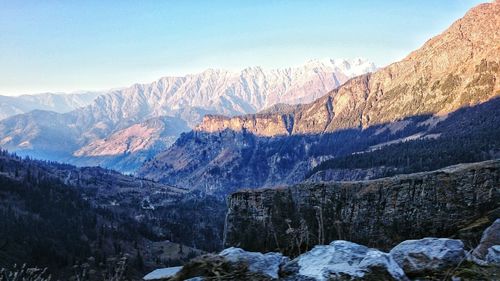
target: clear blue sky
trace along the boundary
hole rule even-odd
[[[0,0],[0,94],[10,95],[51,91],[91,90],[127,86],[135,82],[148,82],[166,75],[180,75],[209,68],[239,69],[249,66],[279,67],[298,65],[310,59],[329,57],[364,57],[382,66],[402,58],[410,51],[419,47],[430,37],[438,34],[472,7],[483,1],[467,0],[361,1],[271,0],[195,1],[185,0],[169,1],[49,0]]]

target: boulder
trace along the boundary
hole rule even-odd
[[[488,252],[489,248],[495,245],[500,245],[500,218],[495,220],[495,222],[484,231],[479,244],[474,250],[472,255],[480,259],[484,260]]]
[[[462,241],[453,239],[441,238],[423,238],[425,239],[413,240],[408,240],[399,244],[389,252],[392,257],[408,275],[416,275],[424,273],[440,271],[457,266],[460,262],[464,260],[466,254],[464,250],[464,245]]]
[[[275,265],[270,265],[269,255],[255,253],[247,255],[248,252],[235,248],[223,253],[230,258],[217,254],[207,254],[200,256],[194,258],[185,264],[181,270],[168,280],[174,281],[189,280],[241,280],[264,281],[275,279],[268,274],[273,274],[275,269]],[[263,259],[260,263],[255,259],[259,257]],[[253,259],[247,259],[250,255]],[[289,260],[285,257],[284,261]],[[275,277],[277,277],[277,268]],[[250,270],[251,266],[254,271]]]
[[[173,276],[179,272],[182,268],[182,266],[178,266],[176,267],[172,267],[157,269],[155,270],[143,277],[143,280],[149,281],[150,280],[160,280],[169,278]]]
[[[248,252],[243,250],[243,249],[232,247],[226,249],[222,251],[219,255],[223,257],[230,262],[237,263],[243,262],[248,266],[248,270],[252,272],[259,273],[268,276],[277,280],[280,267],[290,260],[289,258],[284,256],[280,253],[271,252],[264,254],[257,252]]]
[[[286,280],[328,280],[332,279],[363,280],[408,280],[404,272],[389,254],[354,243],[342,240],[338,240],[326,245],[315,246],[312,250],[301,255],[292,261],[285,265],[282,273],[286,276]]]
[[[488,264],[500,265],[500,245],[496,245],[489,248],[488,249],[486,256],[486,260]]]
[[[370,249],[372,250],[368,251],[364,259],[359,264],[360,268],[364,269],[368,271],[364,278],[368,280],[376,279],[376,277],[385,277],[384,280],[408,280],[403,270],[388,253],[385,253],[375,249]]]

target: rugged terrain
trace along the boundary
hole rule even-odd
[[[220,250],[221,246],[225,205],[222,200],[197,193],[190,193],[186,190],[124,175],[114,171],[96,167],[79,168],[69,165],[21,158],[2,150],[0,156],[0,267],[11,268],[15,264],[26,264],[33,267],[45,267],[63,281],[73,273],[74,265],[84,265],[96,274],[102,273],[118,259],[124,256],[128,259],[129,274],[137,279],[146,270],[157,267],[178,265],[190,258],[206,251]],[[97,275],[93,280],[103,280]]]
[[[112,133],[106,137],[97,139],[74,152],[73,155],[79,159],[76,162],[81,165],[112,167],[116,170],[129,173],[133,173],[138,165],[154,157],[158,151],[166,150],[178,137],[181,133],[189,130],[188,125],[180,119],[171,117],[156,117]],[[75,162],[71,160],[68,162]]]
[[[256,114],[231,117],[209,115],[191,132],[182,136],[174,145],[144,165],[140,170],[139,175],[169,183],[188,186],[206,191],[227,193],[238,188],[250,188],[295,183],[303,180],[316,165],[331,158],[378,149],[386,145],[408,142],[418,144],[422,141],[437,140],[430,146],[441,147],[456,143],[461,137],[476,145],[470,148],[482,156],[482,160],[495,158],[498,152],[498,145],[488,139],[481,143],[479,127],[488,129],[490,138],[498,135],[498,97],[500,93],[500,3],[494,2],[477,6],[443,32],[400,61],[374,72],[356,77],[324,96],[309,104],[292,107],[282,107]],[[457,148],[450,153],[459,155],[458,159],[443,164],[461,163],[465,157],[464,151]],[[434,157],[440,157],[440,150],[434,150]],[[423,166],[420,170],[429,170]]]
[[[343,130],[332,133],[267,137],[260,137],[250,133],[225,130],[218,133],[209,133],[194,131],[182,135],[172,147],[145,164],[140,174],[148,178],[175,185],[186,186],[209,193],[226,194],[242,188],[270,187],[298,183],[311,176],[308,180],[358,180],[376,178],[398,174],[432,170],[459,163],[481,161],[498,158],[500,143],[500,128],[496,125],[500,120],[498,113],[500,98],[496,98],[475,107],[464,108],[450,114],[444,121],[434,124],[429,122],[429,116],[422,116],[406,119],[400,122],[409,125],[393,133],[383,125],[357,130]],[[331,168],[335,169],[330,172],[323,171]]]
[[[282,188],[235,192],[229,198],[229,209],[226,219],[225,236],[225,246],[234,246],[255,251],[278,251],[293,256],[300,254],[317,244],[324,244],[333,240],[347,240],[382,249],[389,249],[403,240],[427,237],[461,237],[470,248],[480,242],[480,231],[500,216],[500,160],[495,160],[470,164],[462,164],[431,172],[404,175],[368,181],[346,182],[305,183]]]
[[[500,279],[500,237],[497,233],[500,229],[500,219],[496,219],[491,225],[482,226],[484,230],[479,243],[474,245],[473,255],[472,248],[459,239],[429,237],[420,239],[404,240],[387,252],[344,240],[335,240],[323,245],[318,245],[294,258],[275,251],[264,253],[248,251],[234,247],[227,248],[217,254],[209,254],[194,258],[183,266],[157,269],[143,277],[143,280],[167,280],[171,281],[184,280],[280,280],[287,281],[366,280],[402,281],[419,280],[453,280],[474,281],[483,280],[487,281]]]
[[[146,84],[136,84],[128,88],[112,90],[101,95],[88,106],[63,114],[38,110],[16,116],[0,121],[0,145],[4,148],[22,155],[28,155],[43,159],[63,161],[79,165],[99,165],[125,172],[133,172],[143,161],[172,144],[182,131],[187,131],[199,123],[205,114],[224,114],[231,115],[253,113],[279,103],[304,103],[312,101],[340,85],[350,78],[376,69],[374,64],[362,59],[344,60],[328,60],[313,60],[301,66],[269,70],[258,67],[252,67],[239,71],[232,71],[209,69],[201,73],[177,77],[164,77],[154,82]],[[146,138],[139,144],[130,139],[143,138],[146,131],[150,138]]]

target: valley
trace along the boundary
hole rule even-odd
[[[310,281],[315,280],[500,280],[500,1],[477,4],[447,28],[399,60],[380,68],[368,59],[314,59],[292,67],[207,68],[190,74],[165,76],[154,81],[109,90],[12,96],[0,96],[0,281],[27,281],[244,280]],[[112,74],[117,76],[130,70],[124,68]],[[280,42],[282,52],[290,41]],[[193,56],[193,64],[205,61]],[[206,53],[219,53],[207,47]],[[358,41],[364,37],[350,34]],[[136,14],[138,21],[147,20]],[[148,17],[158,16],[150,11]]]
[[[2,150],[0,158],[0,213],[2,226],[0,232],[1,264],[26,263],[46,267],[52,272],[57,273],[59,278],[73,275],[71,268],[75,262],[84,262],[100,275],[108,264],[113,267],[114,261],[124,257],[128,259],[130,274],[138,278],[143,271],[157,267],[177,265],[206,251],[212,251],[221,248],[223,219],[211,219],[211,215],[223,218],[226,204],[220,199],[191,194],[185,189],[160,184],[147,180],[124,175],[114,171],[96,167],[79,168],[66,164],[21,158]]]

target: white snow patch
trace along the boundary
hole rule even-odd
[[[371,151],[379,149],[385,146],[399,143],[409,141],[420,139],[424,134],[422,133],[418,133],[407,137],[394,140],[386,142],[371,146],[368,150],[369,151]]]
[[[439,115],[434,115],[428,119],[417,124],[417,126],[429,126],[429,129],[434,128],[438,123],[444,121],[446,118],[447,120],[448,115],[444,115],[438,116]]]
[[[388,124],[376,130],[377,131],[373,134],[377,135],[382,133],[387,130],[389,130],[391,134],[393,134],[404,129],[404,128],[410,124],[411,124],[411,121],[405,120],[401,120],[403,121],[398,121],[391,123]]]
[[[156,280],[161,279],[168,278],[173,276],[182,269],[182,266],[178,266],[176,267],[172,267],[157,269],[155,270],[143,277],[144,280]]]

